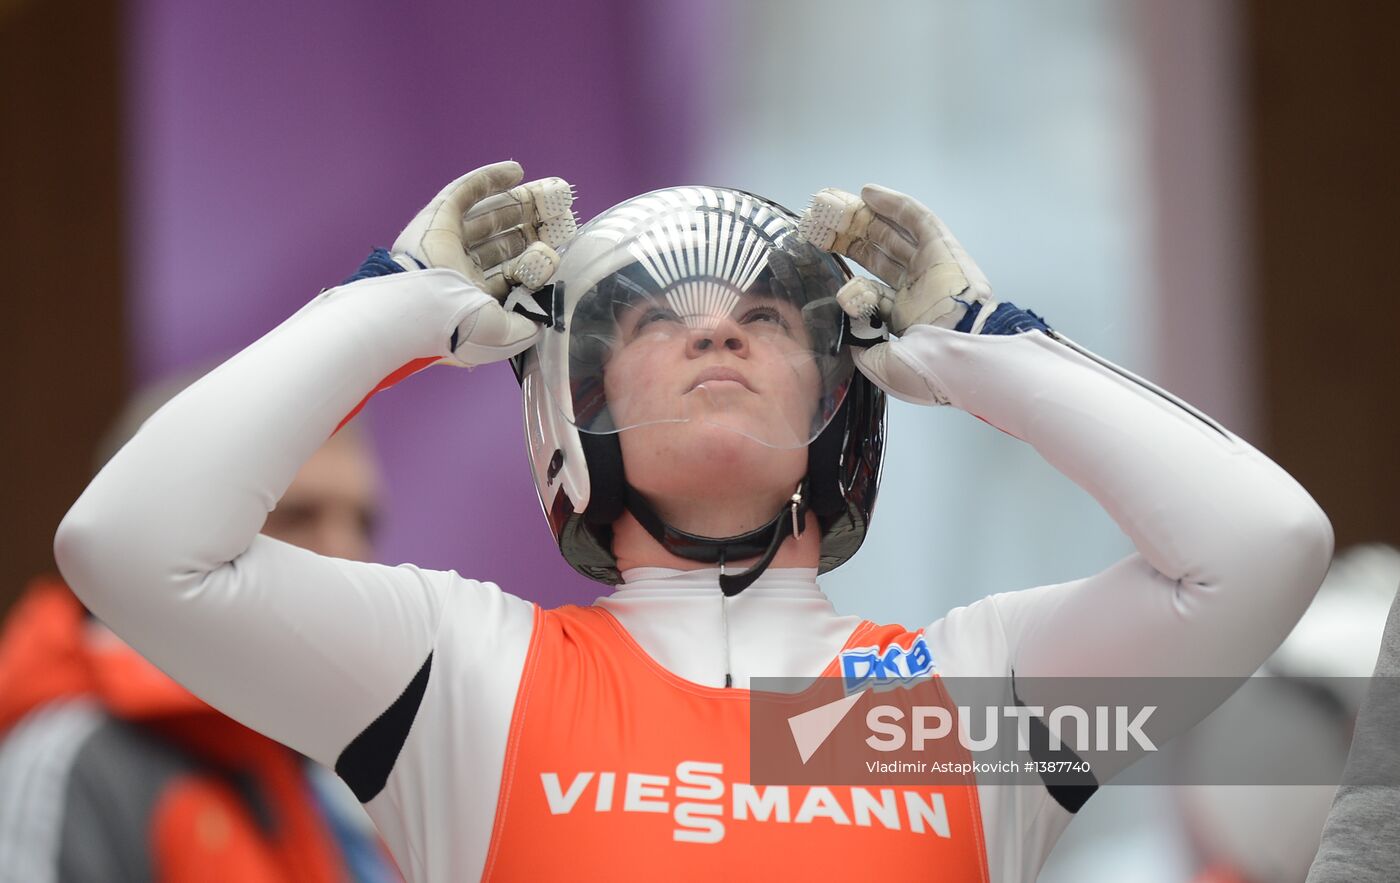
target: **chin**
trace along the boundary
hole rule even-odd
[[[623,433],[620,439],[627,478],[640,492],[665,496],[709,496],[718,489],[748,488],[751,493],[771,493],[786,498],[805,475],[807,466],[807,448],[781,449],[765,445],[730,429],[700,422],[641,426]]]

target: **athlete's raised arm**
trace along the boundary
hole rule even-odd
[[[878,187],[866,187],[860,197],[824,190],[804,217],[804,228],[817,244],[844,252],[889,284],[853,280],[839,296],[849,311],[877,310],[899,338],[856,353],[857,364],[872,380],[897,398],[924,404],[951,404],[1032,445],[1047,461],[1094,496],[1133,542],[1138,552],[1093,578],[994,597],[1005,630],[1009,663],[1017,679],[1052,676],[1247,676],[1275,649],[1307,607],[1327,568],[1332,548],[1331,524],[1295,480],[1251,446],[1184,403],[1050,330],[1038,316],[994,300],[986,279],[935,214],[908,196]],[[969,526],[970,530],[995,531],[995,524]]]
[[[522,176],[516,163],[497,163],[453,181],[423,210],[388,252],[377,251],[349,283],[323,292],[284,323],[185,391],[157,413],[93,481],[60,525],[54,552],[63,574],[86,605],[127,641],[201,697],[238,720],[328,764],[402,693],[425,664],[445,604],[477,604],[483,624],[530,616],[529,606],[487,584],[459,580],[456,575],[327,559],[259,535],[265,518],[302,464],[373,391],[438,361],[471,366],[507,358],[533,344],[536,325],[501,308],[507,280],[542,281],[558,259],[538,238],[545,222],[534,209],[534,198],[553,188],[571,225],[567,184],[544,181],[509,190]],[[489,644],[495,629],[483,628],[483,643]]]

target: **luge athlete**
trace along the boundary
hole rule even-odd
[[[518,183],[520,167],[502,162],[453,181],[354,282],[329,290],[162,409],[92,483],[61,525],[55,548],[64,575],[93,611],[138,649],[220,710],[336,769],[362,798],[408,879],[848,879],[897,874],[937,880],[1032,880],[1078,801],[1043,785],[873,789],[753,785],[749,778],[749,679],[831,673],[842,655],[925,649],[915,673],[937,676],[1249,675],[1307,607],[1331,556],[1331,526],[1307,494],[1271,461],[1207,418],[1060,337],[1034,315],[994,300],[984,278],[932,212],[893,190],[823,191],[803,219],[748,193],[681,187],[631,199],[589,222],[556,254],[547,247],[567,225],[556,188]],[[592,606],[543,610],[496,586],[447,573],[327,559],[258,535],[263,520],[300,465],[373,390],[437,360],[472,366],[515,356],[525,395],[527,435],[542,501],[562,552],[577,569],[618,589]],[[1097,499],[1136,545],[1136,553],[1086,580],[992,596],[915,630],[837,615],[815,581],[859,547],[874,500],[883,435],[883,391],[917,403],[954,405],[1023,440]],[[856,279],[821,245],[859,261],[888,285]]]

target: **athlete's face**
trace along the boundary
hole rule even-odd
[[[662,297],[640,301],[620,311],[616,343],[604,368],[605,395],[617,426],[630,427],[619,435],[628,482],[644,493],[693,496],[720,481],[732,489],[734,482],[744,482],[763,498],[789,495],[806,471],[806,449],[820,392],[820,373],[810,353],[810,339],[798,308],[779,298],[749,296],[718,316],[682,315]]]
[[[359,561],[371,561],[375,528],[379,514],[379,479],[373,458],[362,438],[354,430],[343,431],[332,438],[304,464],[264,525],[264,534],[323,555]]]

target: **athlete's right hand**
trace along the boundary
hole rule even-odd
[[[477,308],[464,316],[452,338],[452,356],[441,360],[449,364],[472,366],[506,359],[528,348],[538,338],[540,327],[525,316],[505,310],[500,302],[514,283],[535,289],[545,284],[557,266],[559,257],[552,246],[563,243],[575,230],[571,208],[572,192],[568,184],[554,177],[513,187],[523,176],[519,164],[509,161],[481,167],[451,182],[424,207],[395,241],[391,254],[406,269],[436,268],[454,270],[486,295]]]

